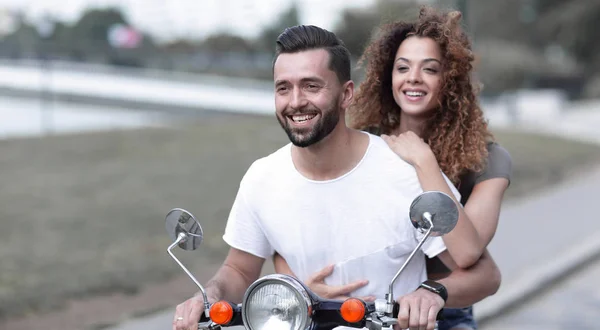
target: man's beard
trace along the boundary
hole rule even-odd
[[[340,115],[335,106],[333,106],[321,112],[321,118],[311,128],[303,129],[295,129],[289,126],[288,117],[287,115],[279,116],[277,118],[281,126],[287,134],[289,139],[295,146],[304,148],[319,142],[333,131],[338,124]],[[304,109],[299,113],[311,113],[313,109]]]

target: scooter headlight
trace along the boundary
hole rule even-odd
[[[246,328],[250,330],[304,330],[312,325],[311,316],[311,301],[308,294],[304,288],[295,278],[286,275],[276,274],[263,277],[251,285],[246,292],[243,302],[242,316]]]

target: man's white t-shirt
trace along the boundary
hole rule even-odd
[[[352,293],[357,297],[371,295],[383,299],[391,280],[423,236],[414,228],[409,219],[410,204],[422,191],[415,169],[396,155],[380,137],[366,133],[370,139],[366,153],[354,169],[336,179],[325,181],[314,181],[306,178],[296,169],[292,161],[290,143],[266,157],[253,162],[242,180],[222,238],[232,247],[266,259],[270,258],[275,250],[283,256],[296,276],[302,281],[329,264],[335,264],[334,273],[325,282],[331,285],[347,284],[357,280],[368,280],[370,284]],[[431,237],[422,246],[397,280],[394,287],[394,296],[399,297],[416,289],[426,279],[425,254],[432,258],[446,249],[441,237]],[[459,195],[451,183],[447,181],[458,199]]]

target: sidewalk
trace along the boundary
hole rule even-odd
[[[151,76],[141,76],[146,70],[123,69],[120,73],[113,70],[95,70],[69,69],[63,66],[54,65],[50,71],[42,71],[37,67],[11,65],[0,61],[0,95],[27,97],[38,97],[43,94],[51,94],[54,100],[70,101],[107,106],[117,106],[136,109],[159,110],[165,112],[195,113],[207,109],[240,113],[263,114],[272,114],[274,110],[272,84],[268,82],[244,79],[237,79],[200,75],[188,75],[184,78],[176,79],[168,79],[172,76],[165,73],[162,78],[156,73]]]
[[[517,309],[482,325],[481,330],[502,330],[506,329],[519,330],[539,329],[550,330],[574,329],[581,330],[597,330],[600,306],[600,287],[588,285],[600,278],[600,259],[596,259],[594,262],[570,275],[553,288],[522,305]]]
[[[570,182],[554,187],[550,190],[503,207],[497,232],[489,247],[490,252],[500,268],[503,276],[501,288],[497,294],[477,304],[474,313],[481,324],[498,316],[509,309],[517,307],[526,300],[539,293],[543,293],[555,282],[600,256],[600,222],[596,221],[597,215],[596,207],[600,178],[600,163],[596,169]],[[600,144],[600,102],[593,100],[569,104],[569,109],[564,109],[554,122],[530,121],[519,123],[518,129],[555,135],[584,142]],[[503,122],[499,127],[506,126]]]
[[[515,202],[503,208],[497,232],[489,247],[490,252],[502,272],[502,285],[497,294],[475,305],[474,312],[477,319],[483,322],[499,315],[508,308],[514,308],[525,299],[548,288],[553,282],[585,263],[600,255],[600,223],[597,219],[598,188],[600,184],[600,167],[578,178],[520,202]]]

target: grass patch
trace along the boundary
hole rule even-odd
[[[288,141],[274,118],[233,115],[205,118],[201,121],[173,129],[152,129],[0,141],[0,220],[0,318],[19,316],[60,308],[67,299],[119,292],[136,293],[142,286],[161,281],[181,272],[165,252],[169,239],[164,228],[164,216],[172,207],[183,207],[195,214],[202,222],[206,236],[202,254],[179,252],[184,262],[194,269],[206,262],[220,262],[227,251],[221,237],[240,179],[252,161],[273,151]],[[600,149],[595,146],[553,138],[510,132],[497,132],[497,138],[512,154],[514,162],[514,178],[507,197],[514,198],[561,180],[574,171],[600,159]]]
[[[555,185],[600,164],[600,146],[590,143],[584,143],[553,136],[503,130],[494,132],[497,141],[510,152],[513,162],[513,175],[511,183],[505,197],[507,201],[516,198],[524,197],[539,190]]]

